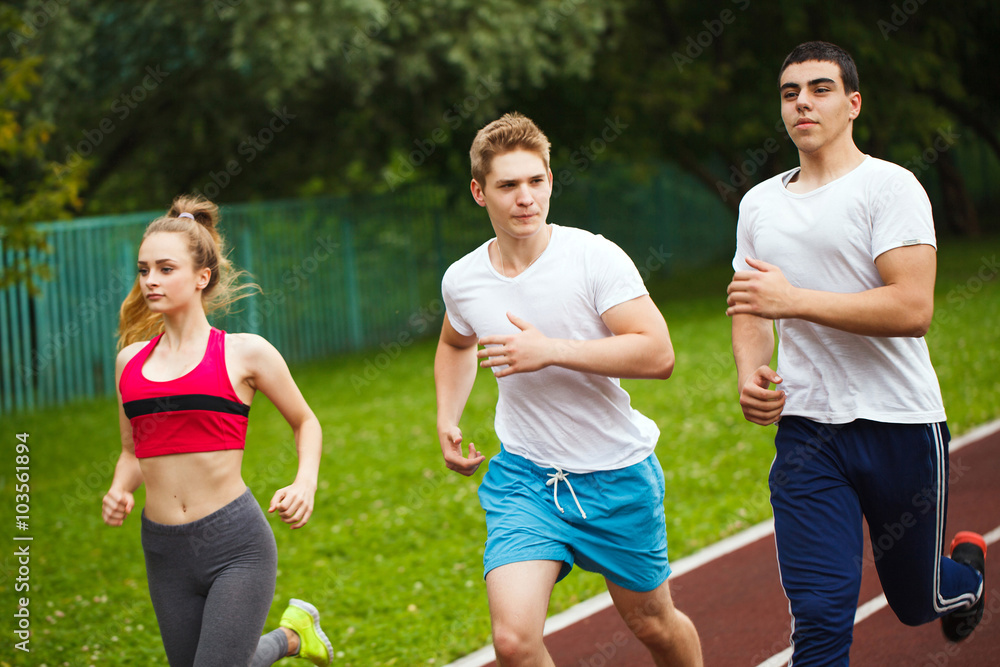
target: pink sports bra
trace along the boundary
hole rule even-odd
[[[119,380],[124,412],[131,422],[135,456],[141,458],[180,453],[203,452],[244,448],[250,406],[243,403],[233,389],[225,363],[225,332],[212,327],[205,355],[196,368],[179,378],[163,382],[147,380],[142,373],[143,365],[163,335],[158,335],[127,363]]]

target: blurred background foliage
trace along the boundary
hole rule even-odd
[[[776,79],[783,57],[802,40],[825,39],[846,47],[859,63],[864,108],[854,133],[863,151],[907,165],[932,184],[941,228],[973,236],[996,226],[994,188],[968,183],[1000,165],[1000,61],[994,40],[1000,25],[1000,4],[987,0],[957,3],[784,0],[650,0],[345,0],[334,2],[229,0],[120,2],[113,0],[37,0],[2,4],[3,27],[0,135],[0,227],[6,228],[7,246],[30,221],[163,208],[178,193],[196,191],[228,203],[306,196],[386,193],[419,181],[453,185],[453,196],[465,197],[469,143],[479,127],[506,110],[519,110],[536,120],[554,142],[553,169],[585,170],[592,162],[618,162],[638,179],[657,164],[674,163],[735,211],[741,196],[754,184],[797,163],[796,153],[779,121]],[[965,147],[974,147],[975,160],[960,162]],[[940,137],[953,137],[943,151]]]

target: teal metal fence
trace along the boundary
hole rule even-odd
[[[466,189],[418,186],[384,196],[296,200],[223,206],[221,226],[236,265],[248,271],[264,292],[239,302],[236,311],[210,320],[225,330],[260,333],[292,363],[434,335],[441,322],[440,278],[449,264],[493,235],[485,212],[474,204]],[[0,415],[58,404],[78,398],[114,395],[114,364],[118,308],[134,281],[137,248],[146,225],[162,211],[40,224],[51,250],[29,254],[30,263],[48,263],[54,276],[33,296],[22,286],[0,292]],[[641,176],[595,165],[585,173],[576,173],[573,187],[560,190],[551,203],[550,221],[600,232],[623,246],[646,276],[664,275],[679,264],[696,265],[730,255],[735,219],[718,199],[681,172],[663,166]],[[15,253],[0,246],[0,267],[15,263]]]

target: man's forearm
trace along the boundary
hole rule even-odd
[[[434,371],[437,405],[437,419],[439,428],[444,424],[457,426],[474,383],[477,370],[476,357],[476,347],[458,348],[442,341],[438,345],[435,358]]]
[[[553,341],[553,364],[571,370],[610,377],[637,379],[666,379],[672,374],[674,363],[674,354],[669,338],[663,341],[662,337],[636,333],[629,333],[616,336],[586,341],[557,339]]]
[[[933,299],[916,299],[894,286],[884,286],[857,293],[839,293],[804,290],[800,296],[797,318],[857,335],[875,337],[922,337],[929,327],[933,311]]]
[[[738,390],[741,390],[746,380],[754,371],[762,366],[770,364],[774,351],[774,334],[772,321],[752,315],[738,314],[732,317],[732,347],[738,375]]]

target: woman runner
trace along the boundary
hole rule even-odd
[[[260,636],[276,589],[277,544],[258,503],[242,479],[241,470],[249,409],[257,390],[269,398],[293,429],[298,453],[298,472],[292,484],[275,491],[268,508],[294,529],[304,526],[312,514],[321,453],[322,428],[295,383],[280,353],[259,335],[229,334],[211,326],[206,315],[247,295],[256,285],[236,287],[239,274],[225,257],[225,244],[217,229],[219,207],[201,197],[177,197],[168,212],[148,225],[138,252],[138,277],[121,307],[116,368],[122,448],[110,489],[103,500],[103,521],[119,527],[134,507],[134,491],[145,482],[146,497],[141,530],[149,587],[167,657],[172,667],[268,666],[286,656],[297,656],[322,666],[330,663],[333,650],[319,623],[319,613],[313,605],[292,598],[276,630]]]

